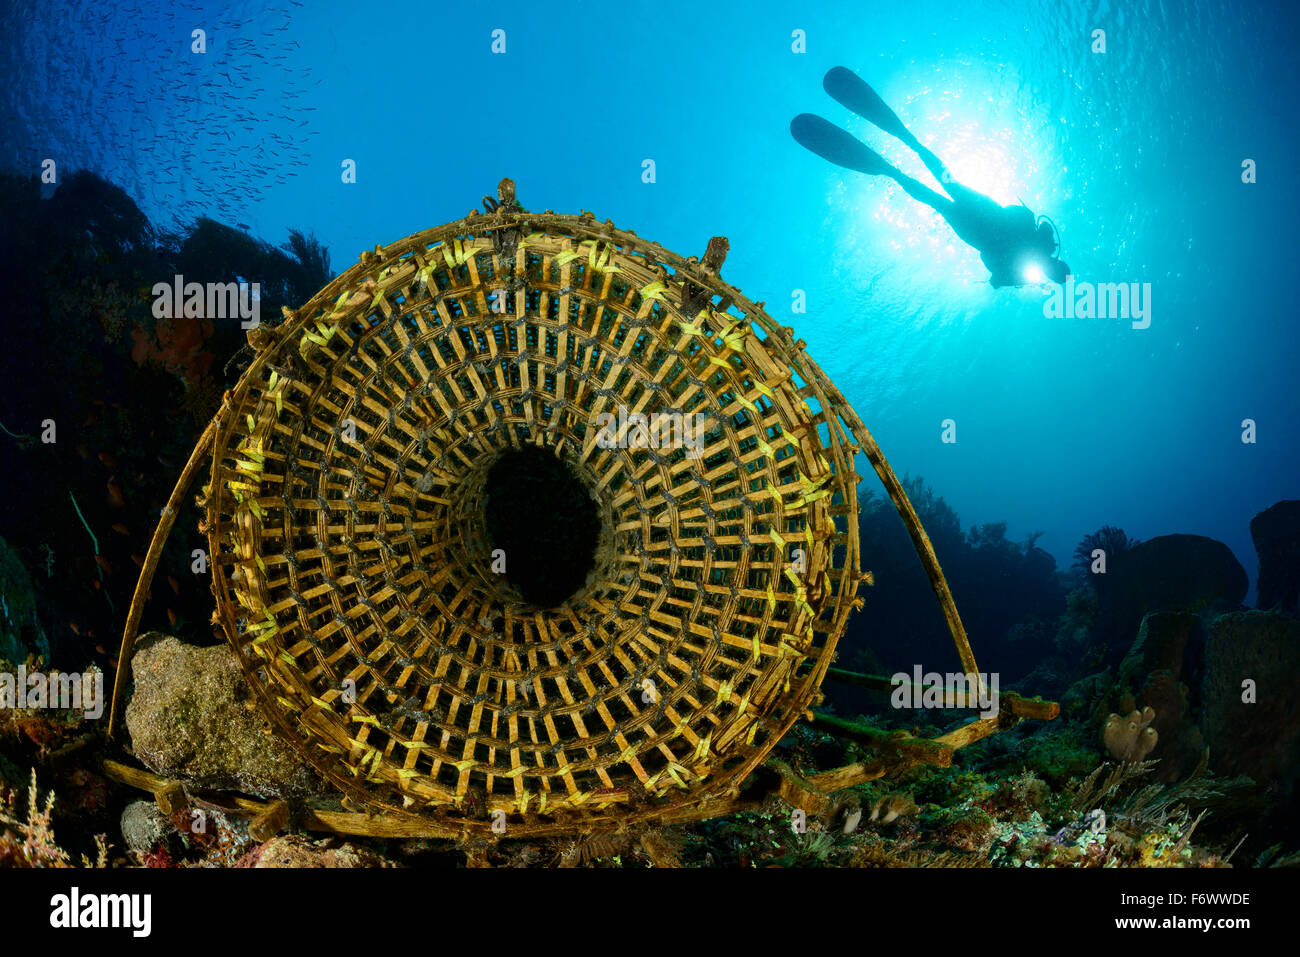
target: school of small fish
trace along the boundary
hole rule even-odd
[[[128,192],[155,225],[179,231],[200,215],[235,225],[269,192],[290,181],[308,164],[306,147],[320,134],[312,124],[318,107],[306,105],[320,82],[291,26],[303,3],[295,1],[258,5],[160,0],[123,5],[92,2],[46,3],[35,0],[8,0],[0,6],[0,74],[11,80],[0,88],[0,167],[39,174],[43,160],[53,158],[60,173],[89,168]],[[193,53],[192,30],[203,29],[207,52]]]

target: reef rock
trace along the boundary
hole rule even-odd
[[[1105,574],[1094,576],[1099,596],[1099,630],[1116,658],[1128,647],[1145,614],[1170,608],[1198,612],[1214,609],[1237,610],[1241,605],[1249,586],[1245,570],[1224,543],[1203,536],[1176,534],[1154,538],[1116,556]]]
[[[1279,607],[1285,611],[1295,612],[1300,610],[1300,500],[1284,500],[1256,515],[1251,521],[1250,529],[1259,560],[1257,587],[1257,607],[1263,610]]]
[[[1119,673],[1121,685],[1133,688],[1140,686],[1145,678],[1153,672],[1167,670],[1175,676],[1183,676],[1185,656],[1199,658],[1203,650],[1203,637],[1200,615],[1185,611],[1171,610],[1150,613],[1142,618],[1137,636],[1120,666]]]
[[[121,832],[127,847],[139,854],[143,854],[151,850],[163,840],[172,830],[170,823],[154,801],[141,800],[128,804],[121,817],[120,826]]]
[[[348,868],[391,867],[396,866],[374,852],[345,843],[340,845],[333,839],[314,841],[300,835],[285,835],[274,838],[251,851],[241,859],[238,866],[254,868]]]
[[[1071,685],[1061,696],[1060,702],[1062,714],[1069,719],[1087,722],[1100,721],[1105,718],[1109,709],[1108,696],[1112,688],[1113,680],[1109,671],[1104,671],[1083,677]]]
[[[1163,669],[1150,672],[1137,701],[1145,711],[1155,712],[1150,725],[1157,735],[1155,745],[1146,757],[1160,762],[1155,771],[1156,778],[1165,784],[1183,780],[1195,769],[1203,754],[1204,743],[1201,731],[1193,719],[1188,686],[1180,681],[1172,670]]]
[[[1211,769],[1226,775],[1246,774],[1262,785],[1278,786],[1285,796],[1293,792],[1300,777],[1300,724],[1296,710],[1300,700],[1300,621],[1279,613],[1248,611],[1221,616],[1211,624],[1207,638],[1203,688],[1202,729],[1210,750]]]
[[[272,735],[268,723],[254,706],[250,690],[232,652],[226,645],[204,648],[185,645],[173,637],[155,633],[144,637],[133,659],[134,693],[124,715],[136,757],[156,773],[201,789],[234,790],[264,797],[305,795],[321,790],[319,779],[288,745]]]
[[[947,809],[937,814],[934,821],[935,837],[940,843],[957,850],[975,853],[982,857],[987,856],[997,835],[997,822],[989,813],[977,807]]]

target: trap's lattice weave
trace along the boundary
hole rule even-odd
[[[478,827],[613,824],[730,794],[813,701],[863,580],[859,564],[853,412],[799,343],[711,269],[593,218],[500,211],[468,218],[374,250],[278,327],[258,330],[260,351],[219,413],[205,505],[219,620],[274,728],[361,809],[427,817],[450,833]],[[597,499],[606,530],[588,584],[558,609],[530,608],[494,570],[483,518],[484,477],[503,450],[538,444],[569,464]],[[624,411],[705,415],[702,452],[632,441],[598,442],[597,417]]]

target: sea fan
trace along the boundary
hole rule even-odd
[[[1107,561],[1111,561],[1118,555],[1141,543],[1137,539],[1129,539],[1122,529],[1107,525],[1083,538],[1074,551],[1074,567],[1087,570],[1092,564],[1094,550],[1101,549],[1105,552]]]

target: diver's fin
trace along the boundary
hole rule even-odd
[[[823,85],[826,92],[843,105],[860,116],[870,121],[878,127],[910,145],[916,142],[915,138],[898,117],[869,85],[851,70],[841,66],[837,66],[828,71],[824,78]]]
[[[797,116],[791,121],[790,129],[794,139],[807,149],[828,161],[844,168],[872,175],[888,175],[892,169],[884,159],[852,135],[818,116],[804,113]]]

